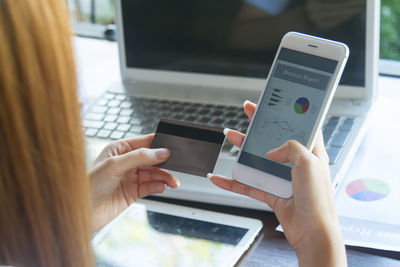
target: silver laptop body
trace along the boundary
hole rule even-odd
[[[142,17],[151,20],[167,12],[164,1],[155,1],[149,9],[143,7],[151,5],[149,1],[125,0],[115,0],[116,16],[122,83],[111,84],[107,91],[87,112],[84,119],[84,129],[87,137],[88,161],[92,161],[104,145],[114,140],[154,132],[157,122],[162,117],[233,128],[245,132],[249,122],[242,112],[242,104],[247,99],[256,102],[265,85],[267,70],[264,77],[251,77],[251,75],[236,75],[235,72],[250,72],[254,66],[250,64],[242,69],[237,70],[223,63],[210,62],[211,70],[208,74],[207,62],[210,58],[182,58],[171,63],[156,43],[154,53],[141,53],[138,48],[151,51],[153,45],[132,45],[132,39],[140,44],[140,33],[132,31],[131,16],[135,18],[135,12],[149,11],[137,17]],[[336,189],[349,166],[367,128],[368,116],[372,109],[377,89],[379,46],[379,27],[380,1],[369,0],[333,1],[331,5],[318,4],[318,1],[298,7],[289,1],[263,1],[237,1],[239,18],[235,20],[235,30],[245,32],[236,24],[247,17],[265,15],[267,19],[301,8],[310,13],[308,19],[319,25],[321,29],[335,28],[335,23],[361,25],[358,34],[363,37],[361,41],[363,49],[351,49],[349,63],[353,53],[361,63],[355,65],[355,78],[360,84],[352,84],[352,75],[347,76],[350,82],[342,83],[339,87],[323,129],[326,146],[331,162],[332,185]],[[266,204],[219,189],[206,178],[179,173],[173,173],[181,180],[181,188],[177,190],[167,189],[160,197],[170,198],[255,209],[270,210]],[[230,177],[233,164],[238,150],[227,143],[218,160],[215,172]],[[196,15],[194,11],[221,1],[174,1],[186,4],[186,8]],[[132,59],[146,63],[146,56],[155,60],[157,66],[142,67],[132,66]],[[213,12],[224,6],[220,3],[218,7],[205,12],[210,15],[204,23],[213,23],[222,21]],[[186,25],[176,25],[166,18],[165,34],[164,38],[168,38],[168,30],[184,27]],[[241,50],[256,44],[232,40],[241,44]],[[283,36],[287,30],[268,25],[276,30]],[[141,26],[148,32],[153,29],[142,21]],[[345,34],[358,36],[351,27]],[[302,31],[300,26],[286,29]],[[276,48],[280,41],[274,35]],[[261,35],[258,41],[263,42],[264,38]],[[265,34],[268,41],[268,29]],[[251,29],[258,29],[255,24]],[[249,31],[246,37],[251,38]],[[173,5],[171,1],[165,2]],[[183,8],[172,11],[177,12]],[[213,37],[218,39],[218,34]],[[164,61],[168,63],[159,64]]]

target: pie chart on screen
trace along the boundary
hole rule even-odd
[[[294,105],[294,109],[297,114],[303,114],[307,112],[310,106],[310,103],[308,99],[304,97],[300,97],[302,98],[297,99]]]
[[[374,201],[386,198],[390,193],[390,187],[385,182],[375,179],[358,179],[348,184],[346,188],[346,192],[348,196],[355,200],[362,201]]]

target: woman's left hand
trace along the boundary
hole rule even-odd
[[[98,231],[138,199],[157,193],[162,193],[165,189],[167,185],[172,188],[178,188],[180,184],[178,179],[163,170],[151,166],[164,162],[171,155],[168,149],[149,149],[155,134],[151,134],[130,139],[122,140],[114,142],[106,146],[94,162],[92,170],[89,172],[90,180],[92,207],[92,227],[94,231]]]

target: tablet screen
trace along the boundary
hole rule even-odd
[[[94,252],[98,266],[148,266],[225,266],[237,246],[248,231],[248,229],[172,215],[153,211],[147,211],[143,205],[132,205],[129,210],[120,216],[98,235],[94,240]]]

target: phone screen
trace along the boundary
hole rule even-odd
[[[338,61],[333,60],[285,48],[281,48],[275,65],[259,106],[238,161],[240,163],[285,179],[291,181],[291,164],[274,162],[268,159],[265,154],[272,149],[279,147],[288,140],[296,140],[305,146],[307,144],[327,93],[329,84],[336,69]]]

